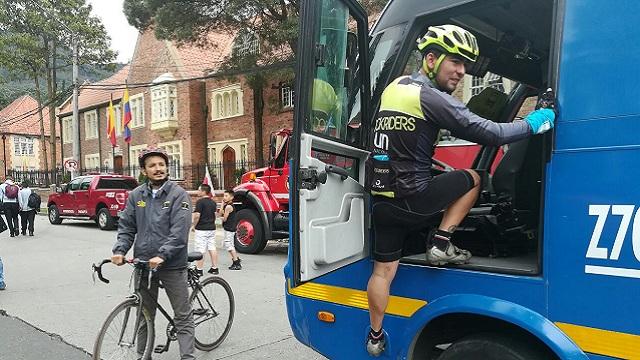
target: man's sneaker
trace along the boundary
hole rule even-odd
[[[1,284],[0,282],[0,290],[4,290],[6,289],[6,285],[3,281]]]
[[[242,270],[241,261],[238,257],[238,259],[234,261],[233,262],[231,266],[229,266],[229,270]]]
[[[30,231],[29,236],[34,236],[34,234],[35,233],[31,232]]]
[[[209,274],[217,275],[219,274],[219,270],[220,269],[216,268],[211,267],[208,271]]]
[[[197,272],[198,277],[202,277],[203,275],[203,270],[199,269],[196,269],[196,274]]]
[[[467,250],[460,249],[451,243],[449,243],[447,247],[446,251],[442,251],[435,245],[428,249],[426,255],[427,262],[433,265],[444,265],[448,263],[455,264],[463,264],[467,263],[472,256],[471,252]]]
[[[385,350],[386,340],[383,332],[379,338],[375,339],[370,331],[367,338],[366,347],[367,352],[372,356],[377,357]]]

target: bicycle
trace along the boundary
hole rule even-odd
[[[177,340],[177,330],[173,319],[156,300],[155,304],[160,312],[169,322],[166,331],[167,338],[166,343],[153,348],[155,337],[154,320],[147,308],[142,305],[143,294],[148,299],[149,290],[140,286],[140,280],[143,274],[151,274],[155,271],[149,269],[147,261],[136,259],[128,259],[124,261],[134,267],[134,292],[112,310],[104,322],[97,336],[93,351],[93,359],[149,359],[152,353],[162,353],[168,351],[171,342]],[[206,277],[201,281],[195,266],[191,265],[187,268],[188,284],[191,289],[189,300],[192,306],[195,326],[195,348],[204,351],[210,351],[218,347],[224,340],[228,334],[233,323],[235,308],[234,296],[230,285],[222,278],[215,276]],[[107,283],[111,282],[102,275],[102,266],[107,263],[111,263],[111,259],[103,259],[99,265],[92,264],[93,274],[98,276],[101,281]],[[202,258],[202,254],[193,252],[188,255],[189,263]],[[137,341],[144,341],[144,350],[140,355]],[[146,339],[139,339],[141,332],[146,327]]]

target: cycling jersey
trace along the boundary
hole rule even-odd
[[[531,127],[525,121],[515,121],[511,123],[496,123],[476,115],[457,99],[446,93],[437,89],[429,79],[420,72],[412,75],[400,77],[385,88],[381,98],[381,105],[374,126],[374,147],[368,162],[368,183],[372,194],[395,198],[401,198],[425,191],[432,176],[431,171],[432,158],[441,128],[448,129],[456,137],[482,144],[496,146],[526,138],[531,135]]]

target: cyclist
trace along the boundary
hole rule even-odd
[[[448,172],[434,177],[430,171],[434,149],[440,129],[447,129],[457,137],[487,145],[500,145],[543,133],[552,128],[556,113],[550,109],[540,109],[532,112],[523,120],[510,123],[497,123],[477,116],[451,95],[465,74],[465,65],[475,62],[479,54],[477,40],[471,32],[454,25],[430,26],[425,35],[417,40],[417,45],[422,54],[422,67],[417,73],[394,80],[383,92],[374,130],[374,148],[368,162],[368,183],[373,199],[373,221],[375,233],[374,268],[367,287],[371,326],[367,341],[367,352],[376,357],[384,350],[385,341],[382,323],[389,296],[389,288],[396,272],[406,236],[429,216],[444,210],[443,218],[438,228],[431,233],[426,256],[428,262],[435,265],[467,263],[472,253],[455,247],[450,241],[453,233],[476,201],[480,188],[480,177],[475,171],[467,169]],[[376,210],[383,204],[417,214],[410,224],[404,223],[391,212]]]
[[[124,256],[133,245],[135,258],[148,261],[150,269],[154,271],[152,278],[142,275],[140,287],[149,288],[151,299],[142,298],[142,303],[150,312],[152,319],[155,315],[159,284],[161,280],[173,308],[181,359],[194,359],[194,323],[187,282],[187,246],[189,230],[191,223],[191,201],[186,191],[168,179],[167,171],[168,157],[163,149],[149,148],[142,151],[139,157],[139,164],[142,172],[149,180],[135,189],[129,195],[126,207],[119,221],[117,241],[113,248],[112,263],[119,265],[124,264]],[[138,331],[138,353],[143,354],[145,346],[146,327]]]

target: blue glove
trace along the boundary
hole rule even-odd
[[[544,133],[554,127],[555,113],[552,109],[547,108],[543,108],[534,111],[529,114],[525,119],[531,128],[533,135]]]

